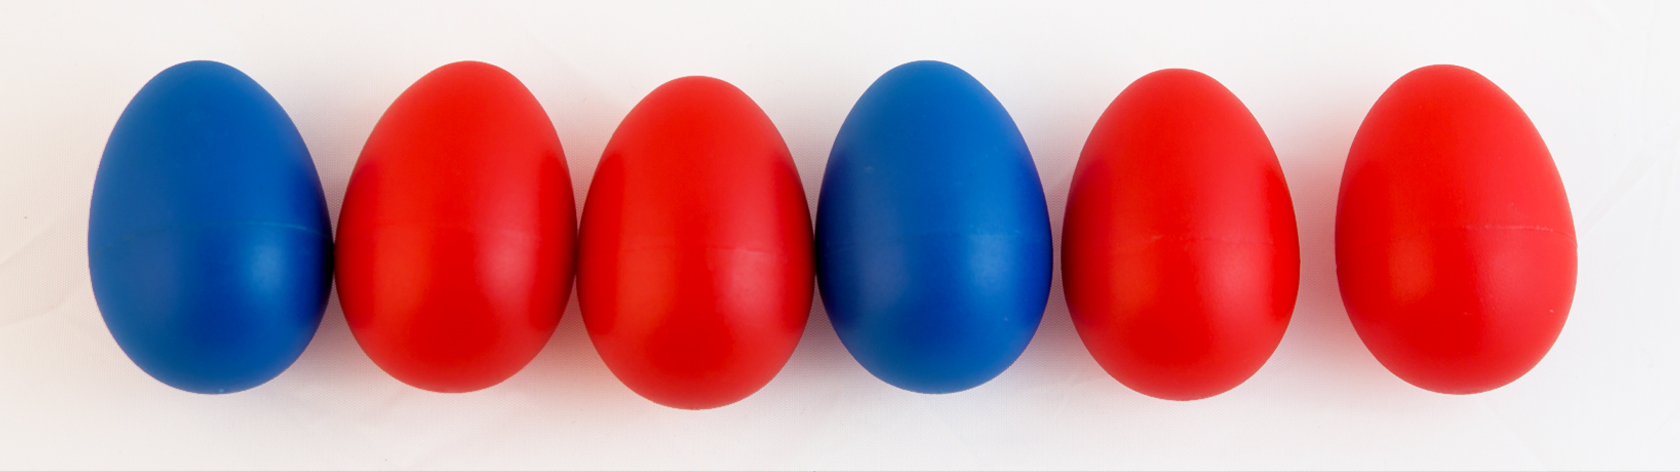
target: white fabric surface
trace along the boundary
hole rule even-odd
[[[1680,192],[1680,3],[1231,3],[677,3],[490,4],[374,3],[85,3],[0,2],[0,469],[178,468],[707,469],[769,468],[1328,469],[1680,469]],[[206,396],[178,392],[146,376],[123,355],[102,323],[89,287],[85,243],[91,185],[106,138],[127,100],[153,75],[173,63],[216,59],[244,70],[276,96],[300,128],[320,172],[335,216],[361,144],[387,105],[414,80],[449,61],[472,59],[495,63],[521,78],[547,108],[563,141],[580,204],[605,141],[632,105],[662,82],[685,75],[711,75],[735,83],[767,110],[792,149],[813,206],[831,142],[852,103],[879,74],[907,60],[940,59],[965,68],[994,92],[1020,125],[1041,172],[1058,238],[1070,176],[1086,136],[1101,111],[1133,79],[1162,67],[1189,67],[1210,74],[1243,99],[1266,129],[1283,164],[1299,219],[1303,264],[1299,302],[1287,334],[1272,360],[1246,385],[1211,399],[1180,404],[1134,394],[1102,372],[1075,335],[1057,282],[1038,335],[1015,366],[982,388],[942,397],[905,393],[874,379],[849,357],[817,304],[802,343],[779,377],[756,395],[729,407],[699,412],[668,409],[639,398],[616,381],[589,344],[574,301],[547,349],[525,370],[502,385],[472,394],[434,394],[405,386],[383,373],[358,349],[334,300],[313,343],[291,369],[265,386],[236,395]],[[1435,63],[1463,64],[1490,77],[1526,109],[1551,147],[1570,196],[1580,238],[1579,288],[1569,322],[1549,356],[1522,380],[1487,394],[1448,397],[1411,387],[1380,367],[1352,330],[1335,287],[1332,230],[1337,188],[1346,151],[1368,107],[1391,82],[1412,68]]]

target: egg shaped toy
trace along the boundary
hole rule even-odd
[[[468,392],[492,386],[512,376],[532,360],[550,338],[567,303],[573,268],[575,207],[567,167],[559,139],[542,106],[517,78],[497,67],[479,62],[456,62],[431,71],[400,95],[376,124],[354,168],[339,219],[338,288],[348,325],[361,347],[377,365],[397,379],[415,387],[438,392]]]
[[[1052,271],[1052,241],[1045,197],[1027,146],[1008,113],[986,88],[963,70],[943,62],[921,61],[901,65],[884,74],[864,92],[840,128],[824,175],[817,215],[818,278],[824,304],[837,334],[855,359],[872,374],[892,385],[920,393],[949,393],[973,388],[999,375],[1017,359],[1034,335],[1046,304]]]
[[[1106,371],[1128,387],[1154,397],[1176,400],[1200,399],[1228,391],[1252,376],[1276,350],[1291,317],[1299,282],[1299,246],[1292,203],[1279,162],[1262,128],[1239,99],[1214,79],[1192,70],[1170,69],[1147,74],[1126,88],[1103,113],[1088,139],[1073,176],[1064,223],[1062,254],[1063,284],[1073,322],[1088,349]]]
[[[227,393],[253,388],[277,376],[295,361],[315,334],[328,298],[332,273],[333,242],[323,191],[311,158],[296,127],[275,99],[249,77],[230,66],[208,60],[180,63],[161,72],[141,89],[120,116],[106,146],[94,185],[88,231],[89,268],[96,302],[117,344],[143,371],[174,388],[196,393]]]
[[[1439,393],[1468,394],[1494,389],[1516,380],[1539,362],[1560,334],[1572,302],[1577,272],[1576,237],[1568,201],[1558,171],[1538,131],[1518,105],[1491,81],[1468,69],[1439,64],[1418,69],[1400,78],[1377,100],[1355,136],[1343,174],[1336,220],[1336,262],[1342,297],[1353,325],[1368,348],[1386,368],[1410,384]]]
[[[606,365],[632,391],[656,403],[681,409],[706,409],[732,404],[761,389],[781,370],[799,342],[810,311],[813,280],[810,216],[801,182],[784,140],[768,117],[747,95],[724,81],[705,76],[675,79],[655,89],[629,112],[608,142],[589,188],[580,232],[579,299],[587,331]]]

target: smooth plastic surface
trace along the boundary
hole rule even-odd
[[[330,290],[333,245],[323,190],[301,136],[281,106],[251,78],[225,64],[195,60],[169,67],[146,84],[125,109],[110,136],[95,180],[88,229],[89,268],[95,296],[110,332],[126,354],[147,373],[170,386],[196,393],[229,393],[256,387],[280,374],[299,357],[317,330]]]
[[[759,390],[781,370],[799,341],[810,312],[813,284],[810,217],[803,188],[787,147],[772,122],[748,96],[724,81],[706,77],[687,77],[670,81],[654,90],[632,109],[609,140],[588,192],[580,237],[579,294],[583,317],[590,336],[605,363],[626,386],[649,400],[674,408],[701,409],[733,404]]]
[[[1251,377],[1275,351],[1290,321],[1299,286],[1300,253],[1293,207],[1279,162],[1262,128],[1239,99],[1214,79],[1192,70],[1170,69],[1147,74],[1126,88],[1110,105],[1092,130],[1073,175],[1063,233],[1063,282],[1071,316],[1084,343],[1101,366],[1120,382],[1146,395],[1173,400],[1198,400],[1230,390]]]
[[[970,389],[995,377],[1013,363],[1033,337],[1045,308],[1052,273],[1052,241],[1045,198],[1030,154],[1016,126],[1001,104],[974,78],[951,64],[922,60],[895,67],[872,84],[854,106],[838,134],[823,178],[817,220],[819,283],[830,319],[847,349],[871,373],[894,386],[922,393],[946,393]]]
[[[1470,69],[1440,64],[1415,70],[1396,81],[1376,102],[1357,133],[1344,170],[1336,222],[1336,259],[1342,297],[1355,328],[1375,357],[1394,374],[1418,387],[1441,393],[1470,394],[1501,387],[1524,375],[1542,359],[1559,335],[1573,300],[1577,269],[1575,229],[1564,187],[1544,141],[1520,107],[1494,84]]]
[[[459,62],[440,67],[417,81],[392,104],[371,133],[352,174],[339,221],[339,295],[350,329],[372,360],[395,378],[418,388],[441,392],[466,392],[490,387],[514,375],[538,353],[552,335],[568,300],[573,271],[575,206],[562,146],[543,108],[518,79],[500,68],[480,62]]]

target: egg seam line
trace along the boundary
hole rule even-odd
[[[1336,251],[1359,249],[1364,247],[1427,235],[1431,230],[1457,230],[1461,231],[1482,230],[1511,230],[1532,231],[1555,234],[1566,238],[1573,245],[1578,246],[1578,239],[1573,235],[1550,227],[1534,225],[1504,225],[1489,224],[1485,225],[1464,225],[1441,227],[1429,227],[1406,234],[1387,238],[1377,241],[1372,241],[1356,246],[1340,243],[1341,237],[1337,236]],[[1335,232],[1340,233],[1340,229]]]
[[[162,228],[146,231],[126,234],[117,240],[110,242],[90,251],[89,256],[90,260],[95,258],[113,246],[164,233],[222,227],[255,226],[264,226],[291,229],[320,236],[332,244],[334,238],[312,228],[298,225],[255,221],[231,221],[229,222],[199,224],[184,226]]]

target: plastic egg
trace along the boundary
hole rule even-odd
[[[433,70],[401,94],[376,124],[354,168],[339,219],[338,287],[347,322],[358,343],[377,365],[401,382],[441,393],[474,391],[500,383],[526,366],[549,340],[567,304],[573,271],[575,206],[562,146],[543,108],[518,79],[500,68],[480,62],[458,62]]]
[[[902,65],[886,73],[866,90],[842,124],[831,153],[820,194],[816,229],[820,287],[827,312],[843,344],[864,368],[887,383],[915,392],[945,393],[971,389],[999,375],[1017,359],[1034,335],[1046,304],[1052,271],[1052,242],[1045,197],[1025,142],[1006,110],[979,82],[956,66],[923,60]]]
[[[1562,330],[1573,298],[1577,269],[1575,229],[1564,187],[1547,148],[1533,124],[1515,102],[1488,79],[1463,67],[1440,65],[1418,69],[1397,80],[1377,101],[1356,134],[1343,174],[1336,223],[1336,261],[1342,296],[1350,317],[1363,342],[1386,368],[1409,383],[1437,393],[1475,394],[1505,385],[1524,375],[1543,358]]]
[[[1230,390],[1252,376],[1275,351],[1291,318],[1299,282],[1299,245],[1291,199],[1278,160],[1262,128],[1237,97],[1212,78],[1192,70],[1172,69],[1154,72],[1137,80],[1118,96],[1099,119],[1086,144],[1072,179],[1063,235],[1063,280],[1069,308],[1079,335],[1102,367],[1122,383],[1146,395],[1173,400],[1197,400]]]
[[[94,185],[88,235],[89,266],[96,301],[118,346],[144,371],[170,386],[197,393],[228,393],[252,388],[277,376],[299,358],[316,331],[328,297],[332,272],[331,228],[319,179],[301,136],[281,106],[257,83],[236,69],[220,63],[196,60],[168,68],[145,85],[125,109],[110,136]]]
[[[622,382],[639,395],[665,406],[688,409],[713,408],[737,402],[764,387],[788,361],[802,334],[810,311],[813,284],[810,217],[803,189],[787,147],[772,122],[748,96],[726,82],[708,77],[687,77],[668,82],[654,90],[629,112],[608,143],[589,188],[580,233],[579,294],[585,326],[604,362]]]

